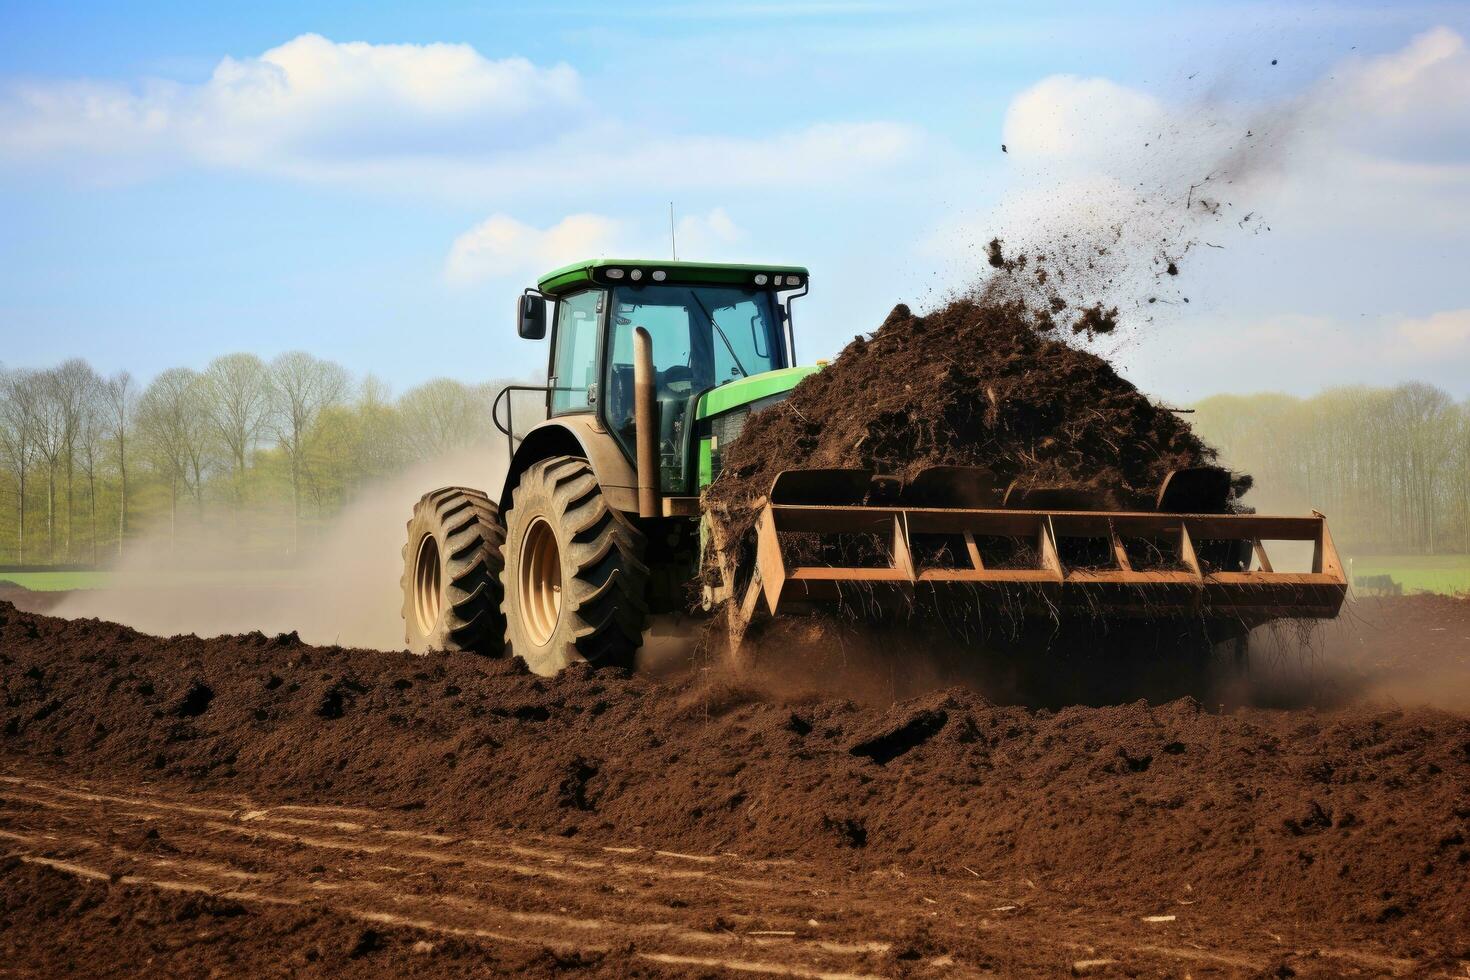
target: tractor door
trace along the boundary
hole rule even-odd
[[[557,302],[548,383],[550,387],[548,409],[550,415],[588,411],[596,402],[599,328],[605,311],[606,292],[598,289],[590,289],[564,296]]]

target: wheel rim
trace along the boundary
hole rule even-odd
[[[441,567],[439,551],[436,539],[431,535],[426,535],[421,541],[415,561],[414,584],[414,604],[417,621],[421,634],[430,635],[438,623],[442,605],[441,584]]]
[[[536,518],[528,529],[521,548],[518,588],[519,608],[523,624],[530,640],[535,646],[544,646],[549,642],[557,627],[561,604],[561,587],[562,583],[559,550],[555,533],[550,524],[543,518]]]

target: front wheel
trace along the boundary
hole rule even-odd
[[[534,463],[520,477],[508,515],[503,580],[506,647],[538,674],[552,675],[573,662],[632,667],[647,615],[646,594],[648,571],[642,560],[646,539],[626,516],[609,505],[587,460],[563,455]]]

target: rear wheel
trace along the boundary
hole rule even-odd
[[[648,571],[642,560],[646,539],[627,517],[609,505],[587,460],[563,455],[538,462],[526,469],[513,493],[513,504],[507,515],[506,560],[502,576],[506,647],[539,674],[552,674],[575,662],[632,667],[647,615],[646,595]]]
[[[460,487],[445,487],[427,494],[415,505],[403,551],[404,570],[401,580],[406,641],[413,652],[472,651],[498,655],[503,651],[503,627],[500,609],[504,535],[497,507],[481,491]]]

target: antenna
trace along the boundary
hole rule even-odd
[[[675,233],[674,205],[671,200],[669,203],[669,218],[672,260],[677,262],[677,249]]]

